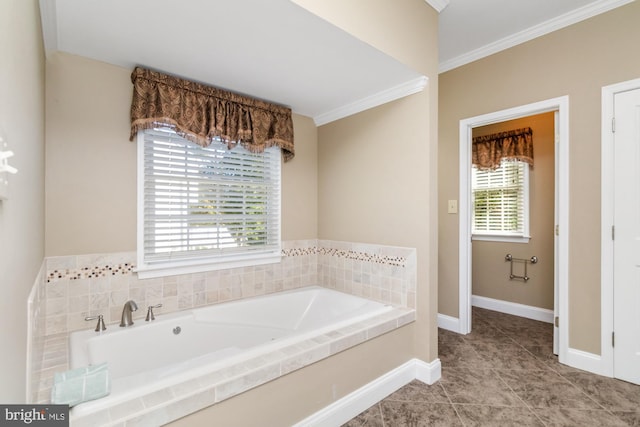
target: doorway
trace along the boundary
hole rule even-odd
[[[605,374],[640,385],[640,313],[636,307],[640,297],[640,203],[640,192],[638,188],[640,177],[640,79],[605,87],[602,91],[602,191],[602,296],[602,356]]]
[[[483,115],[474,117],[460,121],[460,170],[459,210],[460,214],[459,229],[459,333],[466,334],[471,331],[472,281],[472,264],[471,223],[472,219],[471,192],[471,144],[473,128],[549,112],[555,112],[555,204],[554,281],[554,351],[558,354],[560,363],[565,361],[567,349],[568,323],[566,313],[568,313],[568,274],[566,266],[568,265],[568,167],[569,163],[568,136],[568,97],[565,96]]]

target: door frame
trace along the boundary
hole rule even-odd
[[[473,128],[551,111],[555,111],[558,119],[556,125],[560,140],[555,153],[557,174],[555,178],[556,206],[556,224],[559,230],[557,237],[557,250],[554,256],[555,268],[554,289],[555,297],[554,308],[558,311],[554,314],[559,317],[558,338],[558,351],[559,361],[564,363],[567,355],[569,322],[568,313],[569,207],[569,96],[563,96],[460,120],[459,126],[459,214],[459,333],[466,334],[471,331],[471,298],[472,294],[471,277],[472,256],[471,247],[471,224],[472,220],[471,197],[471,145]]]
[[[614,349],[612,345],[612,336],[614,329],[614,243],[612,237],[612,227],[614,223],[614,153],[612,125],[614,114],[614,104],[615,94],[640,88],[640,78],[602,87],[602,113],[601,136],[601,353],[602,375],[614,377]]]

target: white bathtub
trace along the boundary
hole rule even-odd
[[[97,333],[92,330],[75,332],[70,335],[70,369],[107,361],[112,379],[112,392],[108,397],[78,405],[72,411],[72,417],[83,416],[186,381],[246,360],[340,328],[392,310],[391,306],[320,287],[308,287],[301,289],[236,301],[159,316],[152,322],[137,320],[133,326],[124,329],[111,324],[105,332]]]

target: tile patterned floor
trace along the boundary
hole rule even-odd
[[[473,333],[464,336],[439,329],[439,355],[442,365],[442,379],[430,386],[415,380],[348,422],[342,427],[496,426],[553,426],[588,427],[640,426],[640,387],[622,381],[599,376],[559,364],[552,352],[552,325],[473,307]]]

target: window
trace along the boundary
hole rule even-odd
[[[138,268],[141,278],[275,262],[280,260],[280,149],[270,148],[261,153],[252,153],[238,145],[230,151],[222,141],[216,141],[204,148],[181,137],[170,129],[141,130],[138,134]]]
[[[487,240],[525,242],[529,241],[529,212],[528,205],[529,169],[527,163],[516,161],[503,161],[496,170],[480,170],[473,166],[472,172],[473,217],[472,226],[473,238],[477,240]]]

